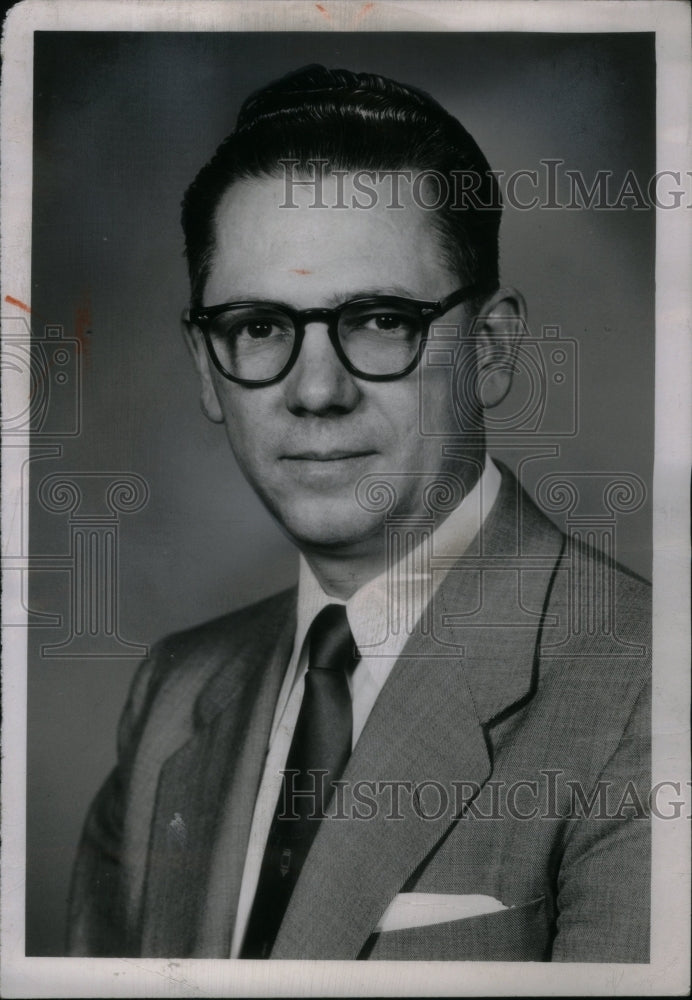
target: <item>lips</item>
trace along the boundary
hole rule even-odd
[[[365,457],[376,453],[372,450],[360,448],[356,450],[344,449],[336,449],[324,451],[309,450],[288,454],[281,457],[285,460],[292,461],[330,462],[334,462]]]

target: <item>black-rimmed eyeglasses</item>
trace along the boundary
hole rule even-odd
[[[409,374],[418,364],[432,323],[457,305],[482,292],[479,283],[460,288],[440,301],[426,301],[386,295],[352,299],[335,308],[313,308],[297,311],[284,304],[268,301],[239,301],[190,310],[190,321],[202,331],[212,363],[224,377],[246,386],[265,386],[279,381],[287,375],[298,358],[308,323],[324,323],[336,354],[347,371],[358,378],[373,381],[393,380]]]

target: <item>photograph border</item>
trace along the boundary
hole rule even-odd
[[[679,821],[652,822],[653,848],[651,961],[647,965],[454,962],[253,962],[240,960],[27,958],[24,953],[26,805],[27,642],[25,629],[4,625],[26,620],[28,573],[3,573],[2,892],[2,996],[187,996],[518,995],[682,995],[689,990],[690,925],[689,734],[690,676],[689,484],[692,461],[692,340],[690,336],[692,252],[688,205],[674,211],[656,211],[656,372],[653,553],[654,688],[652,781],[678,781],[688,804]],[[4,25],[1,138],[2,316],[7,321],[9,304],[31,304],[33,31],[379,31],[654,32],[656,37],[657,88],[657,165],[690,177],[689,102],[692,78],[689,44],[689,5],[673,0],[486,0],[470,4],[447,0],[422,0],[363,3],[358,0],[324,0],[320,3],[279,0],[25,0],[12,9]],[[22,515],[22,468],[29,455],[28,434],[3,441],[2,550],[28,552],[28,519]],[[29,395],[29,385],[7,375],[3,365],[3,412],[16,413]]]

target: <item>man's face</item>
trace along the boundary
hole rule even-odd
[[[245,387],[223,378],[209,363],[198,336],[195,349],[203,380],[205,408],[212,419],[223,419],[235,455],[253,489],[302,549],[337,548],[358,551],[381,544],[384,512],[365,511],[355,497],[356,486],[363,476],[374,476],[393,485],[397,495],[395,514],[414,516],[425,512],[422,480],[401,473],[426,473],[426,484],[444,469],[468,477],[470,467],[443,459],[440,439],[420,433],[419,378],[425,355],[418,369],[403,378],[382,382],[366,381],[350,374],[339,361],[322,322],[308,323],[301,353],[285,379],[265,387]],[[335,306],[351,298],[380,293],[429,300],[441,300],[465,283],[444,264],[430,214],[411,201],[399,210],[388,207],[385,189],[373,208],[310,208],[315,193],[298,187],[292,195],[299,208],[280,208],[285,199],[283,178],[262,178],[235,182],[223,197],[216,215],[217,244],[204,296],[204,305],[254,299],[279,301],[298,309]],[[425,372],[426,416],[438,432],[464,444],[449,389],[449,370],[432,367]],[[464,305],[444,316],[445,325],[468,323]],[[328,181],[323,191],[326,204],[334,204],[338,197]],[[479,444],[466,443],[468,457],[478,457]],[[461,364],[472,363],[472,348],[465,346]]]

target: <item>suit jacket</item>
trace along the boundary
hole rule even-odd
[[[646,584],[593,550],[571,543],[538,511],[506,470],[498,499],[472,549],[448,571],[434,598],[429,627],[415,630],[380,694],[342,777],[351,796],[345,818],[323,820],[271,952],[273,958],[648,961],[649,912],[649,592]],[[119,726],[118,762],[88,813],[73,877],[70,906],[69,952],[76,955],[228,957],[255,798],[263,769],[271,722],[295,628],[296,594],[293,590],[162,641],[140,667]],[[496,912],[397,930],[377,930],[381,916],[396,896],[412,893],[492,896],[506,907]]]

